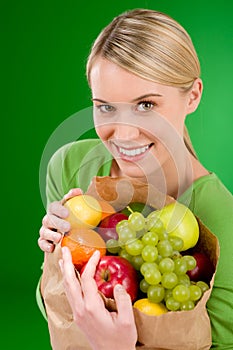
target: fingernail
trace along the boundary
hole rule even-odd
[[[93,254],[94,257],[101,255],[100,254],[99,250],[95,250]]]
[[[63,246],[62,248],[61,246],[62,255],[64,255],[68,253],[69,248],[65,246]]]
[[[47,247],[47,251],[50,252],[52,248],[52,244],[48,244]]]
[[[124,290],[125,290],[123,286],[120,284],[116,284],[114,288],[115,290],[120,292]]]
[[[60,258],[59,263],[59,265],[62,272],[63,270],[63,262]]]
[[[72,189],[70,190],[65,194],[63,198],[64,198],[66,201],[68,197],[69,199],[69,197],[72,193],[73,190]]]
[[[63,247],[61,247],[62,254],[65,254],[67,247],[65,246]]]

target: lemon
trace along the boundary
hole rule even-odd
[[[155,316],[159,316],[160,315],[168,312],[168,311],[164,304],[160,303],[154,303],[149,301],[148,298],[143,298],[136,301],[133,306],[142,312],[147,315]]]
[[[182,250],[183,251],[195,246],[198,240],[199,236],[199,226],[196,218],[189,208],[182,204],[178,202],[174,202],[164,207],[158,212],[160,220],[162,221],[166,230],[170,236],[178,236],[183,240],[184,244]]]
[[[97,200],[93,197],[89,195],[79,195],[74,197],[73,197],[66,201],[64,205],[69,211],[69,215],[66,219],[71,225],[72,229],[81,228],[92,228],[96,227],[99,223],[102,217],[102,211],[101,206]]]

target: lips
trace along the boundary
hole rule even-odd
[[[135,161],[141,159],[148,151],[153,144],[153,143],[145,145],[144,145],[140,147],[128,148],[123,147],[121,146],[115,145],[121,158],[125,160]]]

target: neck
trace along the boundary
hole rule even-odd
[[[177,156],[175,161],[170,157],[163,166],[159,168],[154,172],[150,173],[147,177],[137,177],[137,181],[138,180],[144,183],[150,183],[161,192],[167,194],[172,197],[176,199],[190,187],[194,181],[200,177],[204,176],[209,174],[209,173],[194,156],[190,154],[188,150],[185,147],[184,151]],[[114,177],[118,176],[129,177],[124,174],[118,166],[116,162],[113,160],[111,171],[111,176]]]
[[[196,180],[201,177],[209,174],[208,170],[204,168],[202,164],[186,149],[185,150],[182,155],[180,153],[180,157],[177,157],[175,163],[171,158],[163,167],[163,176],[161,179],[161,171],[158,173],[150,176],[149,180],[154,185],[161,191],[163,192],[166,185],[166,194],[176,199],[184,193],[192,184]],[[165,185],[163,179],[165,178]]]

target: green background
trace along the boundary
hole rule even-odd
[[[227,0],[217,1],[196,0],[194,3],[186,0],[141,1],[137,0],[111,1],[83,1],[73,0],[59,1],[51,0],[31,1],[27,0],[17,1],[2,1],[0,7],[2,31],[3,35],[1,61],[2,75],[2,113],[1,152],[3,159],[2,175],[5,179],[2,183],[1,220],[1,237],[2,281],[1,285],[2,316],[4,323],[0,345],[2,349],[50,349],[47,325],[37,308],[35,301],[35,291],[43,256],[37,245],[38,233],[45,210],[41,198],[39,184],[39,171],[41,156],[48,139],[61,122],[76,112],[90,105],[90,94],[85,77],[85,63],[91,44],[101,29],[110,22],[113,17],[126,10],[138,7],[150,8],[166,12],[178,20],[190,33],[198,52],[202,67],[202,76],[204,83],[204,95],[198,111],[188,118],[187,122],[194,145],[203,164],[210,170],[216,172],[228,188],[233,192],[232,146],[231,137],[233,126],[232,88],[233,66],[233,3]]]

